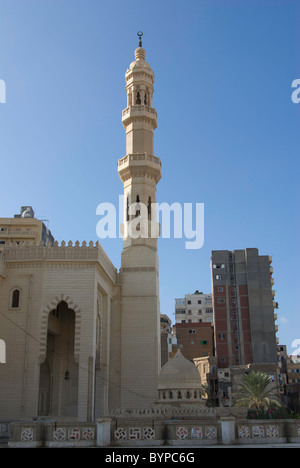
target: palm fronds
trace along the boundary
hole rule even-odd
[[[274,392],[274,387],[270,388],[272,381],[269,375],[259,371],[256,372],[252,371],[248,374],[244,374],[244,375],[236,393],[233,396],[233,406],[246,407],[250,410],[258,412],[264,411],[271,407],[280,407],[281,405]]]

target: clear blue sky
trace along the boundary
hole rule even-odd
[[[293,340],[300,339],[299,297],[299,190],[300,104],[291,102],[292,81],[300,77],[300,57],[299,50],[300,12],[298,0],[160,0],[144,1],[58,0],[0,0],[0,78],[6,82],[6,103],[0,105],[1,217],[10,217],[19,212],[20,205],[32,205],[37,217],[49,220],[49,226],[57,241],[96,240],[96,206],[102,202],[117,203],[123,188],[117,172],[117,160],[125,155],[125,136],[120,114],[126,106],[124,74],[134,56],[137,45],[137,31],[142,30],[146,57],[155,73],[154,105],[158,113],[158,127],[155,131],[155,155],[162,159],[163,176],[158,186],[158,202],[205,203],[205,244],[200,250],[185,250],[184,239],[159,240],[161,312],[173,319],[174,299],[196,291],[211,292],[210,261],[211,250],[257,247],[261,255],[272,255],[278,315],[279,339],[290,351]],[[100,242],[116,267],[120,268],[121,239],[107,239]]]

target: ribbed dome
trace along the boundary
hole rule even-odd
[[[169,390],[181,388],[192,389],[198,389],[201,384],[201,379],[198,371],[195,365],[183,356],[179,349],[174,357],[175,358],[170,359],[162,368],[159,376],[158,383],[158,390]]]

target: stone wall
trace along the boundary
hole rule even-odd
[[[31,419],[15,422],[10,424],[9,433],[9,439],[8,446],[12,448],[22,448],[27,447],[31,448],[46,447],[91,447],[96,445],[97,431],[97,424],[88,422],[87,423],[71,422],[58,422],[54,420],[50,420],[42,419]]]
[[[9,447],[15,448],[26,447],[121,447],[173,446],[191,446],[195,447],[221,445],[234,445],[300,443],[300,420],[259,420],[237,419],[232,416],[218,418],[190,419],[170,419],[158,418],[154,419],[147,416],[142,417],[98,419],[96,423],[72,422],[67,422],[42,419],[31,419],[11,423],[9,429]],[[3,427],[7,431],[6,427],[3,423]]]

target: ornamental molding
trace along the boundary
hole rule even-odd
[[[73,310],[75,314],[74,350],[74,357],[76,362],[79,362],[80,352],[80,340],[81,320],[82,316],[81,311],[78,305],[74,303],[71,297],[62,293],[62,294],[55,296],[51,302],[50,302],[42,308],[41,316],[40,339],[40,344],[39,363],[43,363],[46,357],[47,347],[47,341],[48,319],[50,312],[56,308],[60,302],[67,302],[68,308]]]
[[[13,243],[7,243],[3,252],[3,260],[7,268],[19,268],[31,266],[38,268],[45,265],[55,267],[66,267],[69,263],[69,268],[82,268],[83,265],[90,268],[94,266],[99,265],[110,279],[115,283],[117,282],[117,269],[116,269],[98,241],[94,244],[91,240],[88,245],[84,240],[81,245],[77,240],[74,246],[72,240],[67,243],[63,240],[60,246],[56,240],[53,245],[48,243],[46,246],[42,243],[33,241],[33,242],[26,241],[19,244]]]
[[[95,266],[95,262],[89,262],[81,261],[83,262],[70,261],[66,262],[60,261],[43,261],[37,262],[28,260],[30,261],[25,261],[21,263],[14,262],[12,263],[7,263],[6,267],[8,269],[31,268],[38,268],[55,269],[53,268],[62,269],[84,269],[82,268],[89,269],[94,269],[96,265]]]

